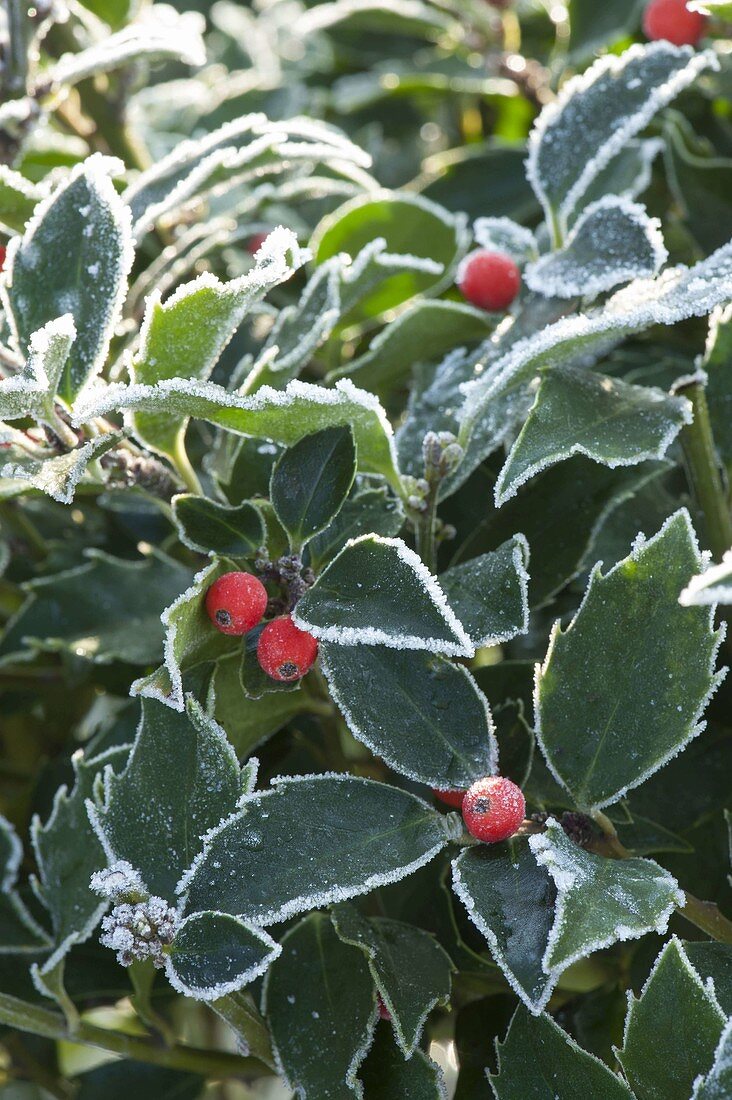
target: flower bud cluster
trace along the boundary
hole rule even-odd
[[[136,960],[152,959],[154,966],[161,969],[164,965],[165,955],[164,948],[171,943],[175,935],[179,919],[175,910],[162,898],[153,895],[148,900],[132,904],[124,902],[115,906],[109,915],[103,918],[100,942],[117,953],[117,961],[123,966],[128,967]]]

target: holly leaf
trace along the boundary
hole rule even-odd
[[[356,450],[353,435],[348,426],[324,429],[305,437],[284,452],[277,461],[272,472],[270,487],[270,498],[278,519],[288,534],[292,551],[299,552],[310,539],[324,530],[340,510],[348,495],[356,472]]]
[[[447,844],[445,818],[413,795],[384,784],[347,775],[330,774],[279,778],[271,789],[245,798],[241,811],[209,833],[202,853],[178,885],[188,912],[215,908],[264,926],[286,919],[302,911],[363,894],[383,884],[397,881],[430,861]]]
[[[179,926],[166,957],[166,975],[176,991],[199,1000],[212,1001],[237,991],[261,976],[281,953],[281,947],[266,933],[230,915],[213,912],[199,912],[186,917]]]
[[[178,494],[172,500],[173,516],[181,541],[191,549],[203,553],[214,553],[218,555],[236,558],[251,557],[265,541],[265,529],[261,514],[253,503],[246,501],[238,505],[227,505],[193,494]]]
[[[473,232],[476,243],[483,248],[504,253],[512,257],[517,264],[523,264],[538,257],[538,246],[533,232],[507,217],[480,217],[474,223]]]
[[[665,933],[673,909],[684,904],[684,896],[675,879],[655,862],[644,858],[613,860],[586,851],[568,837],[559,823],[550,817],[545,832],[529,837],[529,846],[539,866],[546,868],[554,881],[557,890],[554,919],[542,965],[545,972],[556,977],[572,963],[616,942],[638,938],[651,931]]]
[[[595,177],[623,148],[625,143],[643,130],[656,113],[696,80],[700,73],[719,66],[712,51],[697,53],[689,46],[677,47],[663,40],[646,45],[634,45],[619,55],[609,54],[599,59],[582,74],[566,82],[558,99],[543,110],[530,135],[527,175],[550,220],[565,223]]]
[[[391,1017],[395,1037],[404,1058],[411,1058],[415,1052],[427,1017],[436,1005],[449,1002],[453,965],[449,957],[433,936],[420,928],[385,917],[364,918],[354,906],[346,903],[335,907],[332,916],[335,930],[342,941],[359,948],[364,954],[378,992]]]
[[[499,475],[494,490],[496,506],[500,507],[517,494],[519,487],[546,468],[579,454],[609,467],[628,466],[663,457],[683,426],[692,420],[691,406],[687,399],[668,395],[659,389],[640,386],[571,366],[557,366],[543,371],[534,403]]]
[[[732,387],[729,379],[728,364],[732,355],[732,303],[714,310],[709,319],[709,330],[705,352],[701,365],[708,377],[706,389],[709,412],[715,443],[720,457],[725,464],[732,462]]]
[[[580,807],[598,807],[612,804],[659,769],[701,731],[700,715],[722,676],[713,672],[720,635],[712,630],[712,614],[708,608],[680,606],[677,595],[699,569],[702,561],[688,514],[683,508],[672,516],[651,540],[639,539],[630,555],[604,575],[595,566],[581,607],[565,631],[555,624],[546,658],[537,673],[535,698],[537,738],[551,771]]]
[[[32,214],[36,206],[46,194],[46,189],[43,185],[29,180],[3,163],[0,167],[0,226],[9,234],[13,232],[22,233],[26,223]]]
[[[34,954],[47,950],[51,943],[47,934],[37,923],[24,903],[17,890],[18,871],[23,857],[22,845],[11,823],[4,817],[0,815],[0,955],[11,955]]]
[[[492,719],[487,701],[467,669],[428,652],[407,649],[397,650],[381,646],[350,646],[322,642],[320,649],[321,666],[331,695],[344,716],[353,735],[393,769],[417,781],[439,789],[464,789],[477,779],[496,771],[497,753]]]
[[[544,971],[542,963],[554,917],[555,888],[547,871],[537,863],[525,839],[514,839],[503,845],[480,845],[464,849],[453,863],[453,890],[463,903],[471,920],[486,939],[494,960],[503,972],[510,986],[532,1012],[541,1011],[548,1001],[558,977]]]
[[[35,459],[19,455],[0,466],[0,477],[14,484],[0,488],[0,493],[4,496],[21,494],[33,490],[40,491],[62,504],[72,503],[79,484],[86,473],[90,463],[117,445],[123,437],[122,433],[107,433],[75,448],[64,454],[42,459]]]
[[[546,254],[527,266],[524,277],[529,288],[548,297],[563,298],[593,298],[635,278],[652,277],[659,271],[668,257],[658,219],[650,219],[642,205],[616,195],[607,195],[586,207],[575,223],[562,248]]]
[[[236,433],[264,438],[289,446],[299,441],[302,437],[328,427],[350,424],[356,442],[360,471],[384,476],[397,491],[401,491],[391,426],[381,405],[373,395],[357,388],[347,379],[340,380],[332,390],[295,380],[282,391],[265,386],[251,397],[238,395],[212,383],[170,377],[153,385],[111,385],[101,392],[90,393],[85,401],[76,402],[75,417],[78,423],[125,408],[174,416],[204,419]]]
[[[702,573],[694,575],[678,597],[681,605],[686,607],[697,606],[706,606],[732,603],[732,549],[723,555],[721,564],[705,569]]]
[[[701,1079],[697,1079],[694,1084],[694,1089],[691,1100],[723,1100],[732,1093],[732,1019],[729,1019],[723,1031],[715,1055],[713,1064],[708,1074]]]
[[[331,562],[297,604],[293,617],[297,625],[320,639],[336,642],[342,645],[379,644],[395,648],[423,649],[450,655],[472,655],[474,647],[446,600],[437,580],[430,574],[419,557],[400,540],[367,535],[349,542]]]
[[[218,577],[236,567],[223,559],[215,559],[194,576],[192,584],[161,612],[160,621],[164,630],[164,665],[151,674],[132,682],[130,694],[158,700],[175,710],[182,711],[184,707],[183,673],[205,663],[240,650],[241,639],[223,634],[213,626],[205,610],[205,596],[208,589]]]
[[[90,877],[106,865],[104,851],[90,824],[86,809],[86,800],[92,796],[97,778],[105,767],[122,767],[127,757],[127,748],[116,746],[95,758],[85,759],[80,749],[71,758],[74,774],[74,783],[71,791],[64,784],[56,791],[51,814],[43,825],[37,815],[32,819],[31,836],[39,873],[36,892],[51,916],[55,949],[44,963],[42,973],[52,970],[75,944],[84,942],[96,927],[107,906],[90,888]]]
[[[630,996],[626,1020],[623,1047],[615,1053],[638,1100],[688,1100],[698,1074],[706,1074],[711,1068],[726,1020],[711,988],[703,983],[689,962],[681,943],[674,937],[662,950],[639,997]]]
[[[443,1100],[446,1094],[444,1076],[440,1067],[419,1049],[406,1061],[390,1035],[388,1026],[384,1023],[377,1025],[374,1041],[358,1073],[359,1081],[363,1084],[363,1100]]]
[[[361,487],[358,482],[327,529],[312,539],[308,546],[309,562],[316,572],[321,571],[324,565],[342,549],[348,541],[364,534],[375,534],[387,537],[396,536],[404,525],[404,514],[399,499],[389,494],[386,486],[373,487],[369,486]]]
[[[202,836],[235,810],[243,790],[237,758],[221,727],[204,713],[198,703],[189,696],[184,714],[148,700],[142,702],[142,717],[126,768],[118,775],[105,768],[103,796],[87,804],[90,818],[110,864],[122,859],[139,871],[149,892],[171,900],[178,881],[202,848]]]
[[[198,1074],[141,1063],[126,1059],[120,1059],[100,1065],[93,1069],[80,1074],[77,1079],[79,1086],[75,1100],[94,1100],[102,1095],[107,1100],[127,1100],[132,1095],[138,1100],[198,1100],[205,1085],[205,1079]],[[21,1100],[35,1100],[35,1097],[25,1096]]]
[[[376,1018],[372,977],[362,953],[339,939],[327,915],[313,913],[287,932],[281,942],[282,953],[266,975],[261,1006],[270,1024],[277,1061],[289,1085],[304,1100],[342,1100],[362,1094],[355,1076],[371,1041]]]
[[[439,577],[440,584],[450,605],[468,633],[475,648],[497,645],[527,632],[529,619],[528,584],[529,546],[523,534],[517,534],[503,543],[494,551],[484,554],[453,567]]]
[[[20,371],[0,380],[0,418],[7,421],[28,417],[32,417],[46,423],[54,424],[54,401],[70,351],[76,337],[76,330],[72,316],[67,314],[51,320],[29,336],[26,363]]]
[[[70,313],[73,317],[77,335],[59,386],[59,394],[68,404],[104,365],[115,325],[119,319],[133,257],[130,211],[119,197],[109,177],[122,167],[119,161],[96,154],[74,167],[67,180],[38,205],[22,237],[14,238],[9,245],[5,268],[6,283],[3,292],[14,340],[23,355],[28,350],[31,336],[49,321]]]
[[[133,382],[145,387],[153,387],[162,380],[179,379],[207,380],[222,352],[254,304],[258,302],[274,287],[290,278],[303,263],[305,256],[291,231],[280,227],[271,233],[257,253],[252,269],[237,279],[223,284],[211,273],[204,273],[192,282],[182,285],[162,304],[159,293],[155,292],[148,298],[141,333],[140,346],[131,364]],[[159,413],[143,411],[137,412],[134,419],[136,433],[145,443],[164,454],[174,455],[185,426],[185,416],[173,417],[167,408]]]
[[[532,1018],[523,1006],[518,1006],[505,1039],[497,1044],[499,1072],[488,1077],[497,1100],[557,1100],[557,1089],[560,1084],[562,1100],[587,1100],[591,1096],[608,1100],[635,1100],[627,1085],[599,1059],[585,1051],[547,1015]]]
[[[191,579],[189,571],[160,552],[154,550],[141,562],[118,559],[94,548],[86,552],[88,563],[48,577],[39,577],[23,585],[28,596],[17,615],[9,622],[0,642],[0,662],[30,658],[35,651],[67,652],[95,663],[106,664],[116,660],[139,665],[150,664],[159,659],[163,643],[163,631],[158,618],[163,607]]]
[[[264,694],[255,699],[245,695],[240,670],[242,660],[238,652],[217,661],[211,682],[209,704],[215,718],[224,728],[239,757],[244,758],[297,714],[308,710],[312,703],[303,690],[298,688],[294,691]]]

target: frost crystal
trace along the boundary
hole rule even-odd
[[[165,947],[171,944],[180,921],[176,910],[160,897],[152,896],[146,901],[133,904],[123,903],[115,906],[111,913],[103,919],[100,943],[117,952],[117,961],[123,966],[128,967],[136,960],[152,959],[154,966],[160,969],[165,965]]]
[[[90,887],[93,891],[116,903],[131,895],[143,895],[147,892],[139,872],[128,862],[124,860],[118,860],[109,867],[95,873],[91,876]]]

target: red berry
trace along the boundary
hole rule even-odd
[[[686,6],[686,0],[650,0],[645,9],[643,17],[643,30],[648,39],[655,40],[666,40],[676,45],[697,45],[704,32],[708,18],[701,13],[689,11]]]
[[[309,633],[301,630],[295,625],[290,616],[284,616],[276,619],[267,624],[260,634],[257,647],[257,655],[260,665],[267,674],[275,680],[287,682],[299,679],[308,672],[317,658],[318,648],[317,640]]]
[[[511,257],[503,253],[491,251],[487,249],[479,249],[466,256],[458,268],[457,277],[457,285],[464,296],[471,304],[489,311],[505,310],[514,300],[520,291],[521,279],[519,268]]]
[[[262,232],[252,236],[248,242],[246,247],[248,252],[253,255],[257,253],[269,235],[267,232]]]
[[[229,572],[218,578],[207,591],[205,602],[206,610],[210,619],[219,631],[228,635],[243,635],[253,628],[262,618],[266,609],[268,598],[266,590],[260,580],[253,575],[245,572]]]
[[[377,994],[378,1002],[379,1015],[381,1019],[388,1021],[392,1020],[391,1014],[380,995]]]
[[[7,250],[5,246],[0,246],[0,273],[4,269],[6,257]]]
[[[445,789],[434,789],[433,787],[432,792],[435,797],[442,802],[448,805],[459,809],[462,807],[465,794],[465,790]]]
[[[524,796],[520,788],[506,777],[494,776],[480,779],[470,787],[465,795],[462,808],[463,818],[468,831],[476,838],[485,842],[492,843],[504,840],[513,835],[524,819],[526,809]]]

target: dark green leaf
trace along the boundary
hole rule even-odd
[[[448,605],[437,581],[429,573],[419,557],[399,539],[387,539],[376,536],[363,536],[349,543],[327,567],[298,603],[294,616],[296,624],[321,639],[345,645],[380,644],[397,648],[425,649],[450,655],[472,655],[473,647],[463,628]]]
[[[221,728],[189,696],[185,713],[178,713],[157,702],[144,699],[142,719],[127,766],[120,775],[105,774],[103,802],[94,808],[93,821],[110,863],[124,859],[139,871],[149,892],[172,900],[179,879],[201,850],[201,836],[234,811],[241,793],[241,781],[236,757]]]
[[[449,603],[465,628],[475,648],[497,645],[527,631],[529,614],[528,585],[529,546],[523,535],[519,534],[503,543],[493,552],[481,555],[452,568],[440,576],[440,583]]]
[[[325,529],[340,510],[349,493],[356,471],[356,451],[352,431],[346,426],[325,429],[305,437],[284,452],[273,469],[270,487],[270,497],[279,521],[288,533],[293,551],[299,551],[313,537]]]
[[[712,981],[718,1002],[726,1016],[732,1016],[732,945],[713,941],[693,941],[684,943],[683,948],[686,955],[695,970],[705,983]]]
[[[563,1100],[634,1100],[627,1086],[598,1059],[584,1051],[546,1014],[533,1018],[522,1005],[517,1010],[503,1044],[498,1042],[499,1074],[490,1078],[497,1100],[557,1100],[558,1095]]]
[[[342,904],[333,911],[333,921],[337,934],[343,941],[359,948],[366,956],[373,979],[384,1004],[391,1015],[395,1036],[404,1057],[410,1058],[417,1046],[427,1017],[436,1004],[446,1004],[450,996],[452,964],[449,957],[432,935],[413,925],[383,917],[365,918],[351,904]]]
[[[279,779],[273,789],[247,797],[241,811],[208,836],[202,855],[180,885],[189,912],[215,908],[263,925],[277,922],[300,912],[367,892],[382,884],[397,881],[432,859],[447,843],[444,817],[411,794],[383,784],[346,775],[330,774]]]
[[[536,701],[538,742],[556,778],[566,787],[580,807],[598,807],[617,801],[628,788],[637,786],[682,749],[700,731],[700,715],[720,677],[713,672],[719,637],[712,629],[712,617],[709,608],[682,608],[677,597],[702,561],[687,511],[679,510],[650,541],[639,541],[630,555],[603,576],[598,565],[593,571],[581,608],[564,632],[557,623],[552,633],[548,654],[537,676]]]
[[[725,1022],[725,1017],[710,989],[706,987],[690,964],[679,941],[674,938],[664,947],[639,997],[630,999],[626,1022],[623,1049],[617,1053],[625,1074],[638,1100],[688,1100],[696,1077],[709,1071]]]
[[[204,1088],[205,1080],[201,1075],[125,1060],[105,1064],[83,1074],[78,1078],[80,1087],[76,1094],[77,1100],[98,1100],[102,1096],[107,1100],[128,1100],[132,1095],[138,1100],[197,1100]]]
[[[166,959],[166,973],[171,983],[178,992],[205,1001],[215,1000],[237,991],[265,972],[271,963],[280,953],[280,948],[266,933],[230,915],[212,912],[200,912],[187,917],[178,928]]]
[[[133,259],[130,212],[118,196],[108,174],[120,165],[97,154],[76,167],[64,184],[38,206],[22,238],[9,252],[6,273],[11,324],[21,352],[26,352],[32,334],[48,322],[70,312],[78,332],[58,391],[70,403],[87,381],[99,372],[106,358],[111,337],[120,312]]]
[[[237,652],[228,657],[220,659],[216,664],[211,683],[214,717],[225,729],[228,737],[240,758],[245,758],[260,744],[277,731],[299,712],[308,709],[310,701],[302,690],[266,694],[257,699],[245,696],[240,671],[242,660]]]
[[[47,934],[37,923],[25,905],[16,888],[18,873],[23,853],[21,843],[11,823],[0,815],[0,955],[35,954],[48,948],[50,944]],[[22,958],[15,963],[23,966]]]
[[[363,953],[339,940],[327,915],[312,914],[286,933],[281,942],[282,953],[272,966],[265,981],[262,1006],[269,1022],[277,1055],[289,1085],[305,1100],[344,1100],[359,1095],[356,1074],[371,1038],[375,1020],[373,983]]]
[[[664,130],[664,149],[667,177],[673,196],[680,208],[685,224],[704,252],[708,253],[727,243],[729,236],[727,229],[732,213],[732,202],[727,184],[732,166],[732,159],[717,155],[708,142],[697,137],[687,119],[679,112],[670,112]]]
[[[244,502],[237,506],[230,506],[192,494],[181,494],[173,498],[173,514],[182,542],[192,549],[205,553],[213,552],[217,554],[236,558],[252,556],[265,541],[265,530],[261,515],[253,504]]]
[[[342,712],[353,735],[396,770],[418,781],[439,789],[464,789],[477,779],[496,770],[496,748],[492,720],[486,699],[476,685],[467,669],[427,652],[407,649],[396,650],[381,646],[351,646],[323,643],[320,651],[322,667],[332,696]]]
[[[308,547],[309,562],[317,572],[351,539],[371,533],[388,537],[398,535],[404,523],[404,515],[398,498],[391,496],[385,486],[360,488],[357,482],[350,495],[327,529],[313,538]]]
[[[416,1050],[410,1059],[406,1061],[395,1044],[386,1024],[381,1022],[377,1027],[374,1041],[359,1072],[359,1079],[363,1085],[363,1100],[436,1100],[444,1100],[445,1087],[442,1069],[420,1050]]]
[[[714,1062],[710,1071],[702,1080],[696,1079],[692,1100],[726,1100],[732,1093],[732,1020],[729,1020],[723,1032],[715,1054]]]

